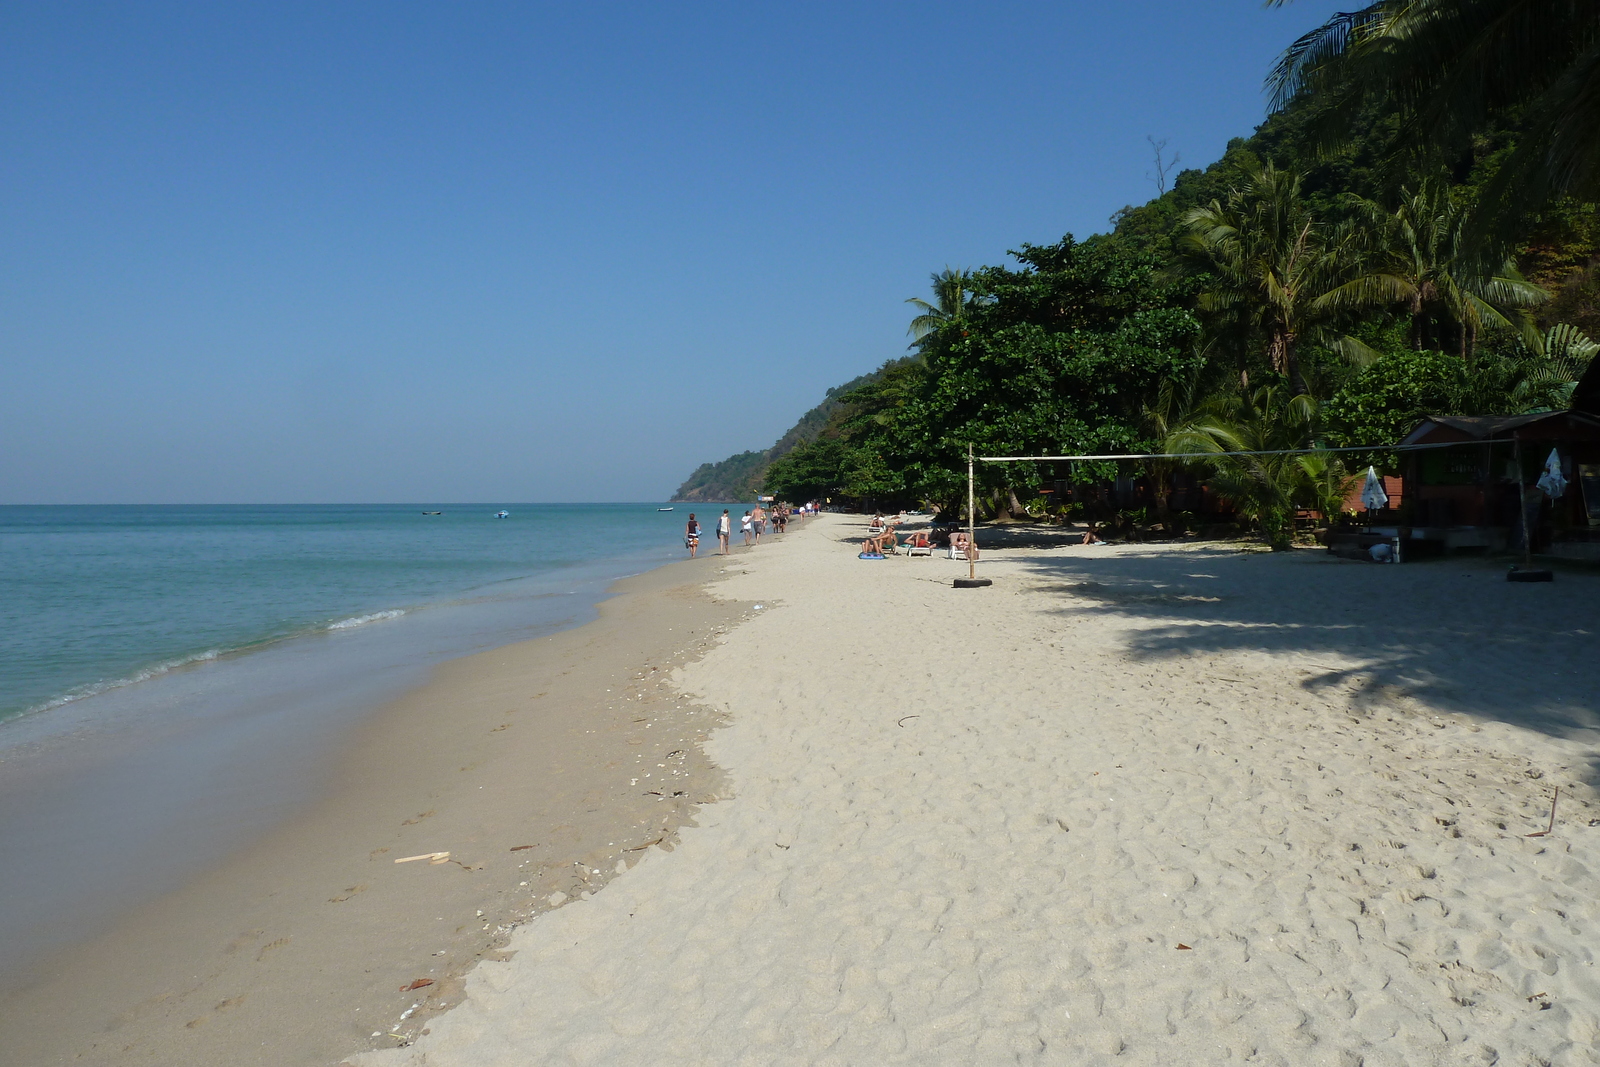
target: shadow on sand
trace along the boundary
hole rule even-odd
[[[1043,591],[1061,597],[1057,609],[1064,614],[1096,613],[1138,620],[1127,636],[1129,653],[1141,660],[1173,659],[1173,670],[1182,671],[1184,658],[1204,653],[1290,654],[1307,673],[1304,688],[1341,691],[1354,706],[1403,695],[1439,711],[1466,713],[1561,737],[1600,742],[1600,576],[1580,571],[1559,574],[1551,585],[1505,582],[1504,566],[1474,559],[1383,566],[1335,559],[1318,550],[1274,554],[1210,544],[1180,550],[1152,548],[1083,549],[1064,555],[1020,557]]]

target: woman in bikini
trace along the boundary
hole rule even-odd
[[[700,534],[700,527],[693,512],[689,514],[685,534],[685,545],[689,550],[692,559],[696,556]]]

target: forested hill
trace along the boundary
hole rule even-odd
[[[1593,127],[1586,50],[1600,37],[1600,5],[1571,5],[1567,16],[1533,27],[1544,53],[1517,37],[1533,23],[1500,23],[1496,6],[1377,0],[1369,10],[1384,16],[1355,35],[1340,15],[1284,55],[1292,71],[1274,84],[1295,94],[1208,167],[1180,172],[1170,187],[1157,142],[1157,197],[1117,212],[1108,233],[1015,247],[1011,265],[940,271],[910,324],[917,354],[834,390],[771,448],[703,466],[677,492],[682,500],[747,499],[755,493],[883,508],[919,505],[954,511],[967,500],[966,455],[1216,454],[1190,467],[1276,548],[1289,547],[1297,510],[1336,514],[1361,465],[1393,467],[1381,451],[1347,462],[1328,447],[1390,444],[1425,417],[1514,415],[1568,407],[1600,349],[1600,141],[1577,133]],[[1167,532],[1189,521],[1167,504],[1175,463],[1159,456],[1137,466],[1040,461],[979,466],[976,505],[981,514],[1085,514],[1086,500],[1061,500],[1052,483],[1144,476],[1157,522]],[[1492,83],[1475,76],[1486,53],[1528,59]],[[1240,455],[1298,455],[1275,466],[1242,461]],[[1143,506],[1122,517],[1128,524],[1149,522]],[[1460,44],[1484,38],[1503,52]]]
[[[801,444],[816,440],[840,405],[838,398],[857,388],[879,380],[888,369],[904,361],[891,360],[878,369],[827,391],[822,402],[808,411],[770,447],[764,450],[742,452],[715,463],[705,463],[698,467],[674,493],[670,500],[686,502],[749,500],[758,494],[769,465]]]

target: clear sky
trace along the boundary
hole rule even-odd
[[[1186,165],[1206,165],[1263,119],[1262,77],[1281,48],[1338,6],[1315,0],[1266,11],[1257,0],[716,4],[307,2],[57,3],[0,6],[0,503],[662,500],[698,463],[769,444],[828,389],[905,351],[909,296],[926,295],[931,271],[1005,261],[1008,248],[1103,230],[1117,208],[1154,195],[1148,134],[1167,139]]]

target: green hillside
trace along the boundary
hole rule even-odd
[[[912,358],[890,361],[880,368],[827,391],[821,403],[808,411],[770,447],[764,450],[742,452],[715,463],[703,463],[676,490],[670,500],[684,502],[752,500],[758,493],[770,464],[802,444],[816,440],[840,406],[838,398],[857,388],[879,380],[887,370]]]

